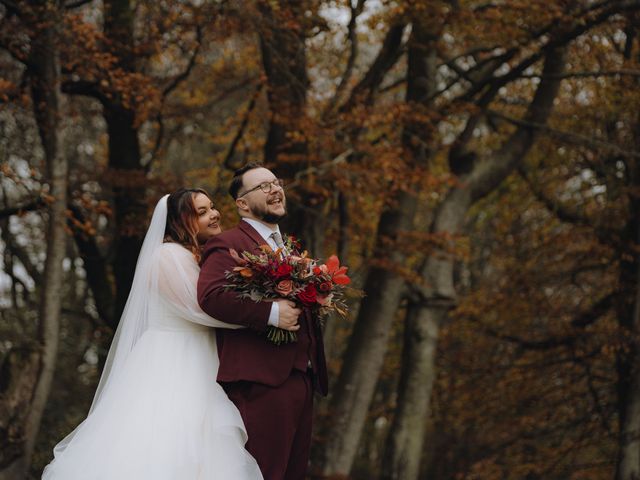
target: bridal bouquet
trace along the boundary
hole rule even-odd
[[[295,242],[289,237],[285,237],[285,251],[294,253],[284,256],[282,249],[273,250],[267,245],[263,245],[259,254],[244,252],[240,253],[230,248],[230,254],[238,265],[225,273],[228,283],[224,289],[235,291],[240,298],[247,298],[257,302],[282,298],[294,301],[298,306],[311,309],[321,318],[331,312],[336,312],[341,315],[346,315],[346,306],[344,300],[344,292],[351,279],[346,275],[347,267],[341,266],[338,257],[332,254],[323,265],[317,260],[309,258],[306,251],[298,255]],[[269,325],[266,337],[276,345],[296,341],[296,333]]]

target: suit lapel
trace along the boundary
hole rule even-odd
[[[262,237],[247,221],[241,220],[238,225],[239,230],[240,230],[249,237],[251,238],[256,245],[258,247],[262,245],[269,245]]]

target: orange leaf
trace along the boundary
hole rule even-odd
[[[338,257],[335,255],[331,255],[327,260],[326,265],[329,273],[333,273],[334,272],[339,268],[340,264]]]
[[[348,267],[344,266],[342,266],[334,272],[334,276],[339,275],[343,275],[347,273]]]
[[[236,250],[234,249],[229,249],[229,252],[231,256],[234,260],[237,263],[241,265],[246,265],[247,263],[247,261],[239,256]]]
[[[253,272],[250,269],[246,268],[242,268],[244,269],[240,270],[240,274],[244,277],[249,278],[253,276]]]

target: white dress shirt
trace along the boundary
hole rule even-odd
[[[252,226],[265,241],[274,251],[278,248],[274,240],[271,236],[272,233],[276,231],[280,232],[279,228],[277,224],[274,230],[260,221],[248,218],[242,218],[242,220],[247,222],[251,226]],[[279,322],[279,306],[277,302],[272,302],[272,305],[268,321],[268,324],[278,328]]]

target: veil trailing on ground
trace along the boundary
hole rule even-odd
[[[121,368],[125,363],[136,343],[149,326],[151,276],[153,269],[154,252],[163,244],[167,218],[167,201],[168,195],[164,195],[157,203],[138,258],[131,290],[110,347],[102,374],[89,412],[89,416],[107,395],[111,386],[121,372]],[[54,451],[56,455],[62,453],[72,439],[77,430],[77,428],[55,446]]]

